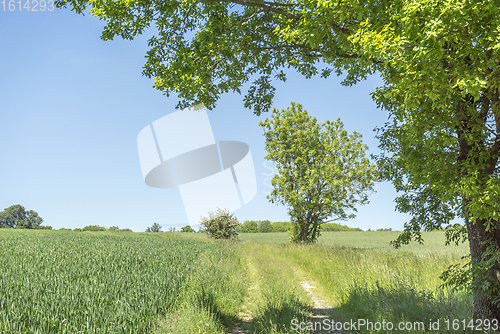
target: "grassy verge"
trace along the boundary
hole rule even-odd
[[[227,327],[233,327],[235,322],[239,321],[238,314],[248,285],[246,267],[242,252],[240,252],[238,242],[230,241],[218,241],[213,243],[208,251],[198,260],[197,269],[189,278],[183,288],[174,310],[167,313],[165,317],[160,323],[160,327],[156,333],[175,333],[179,334],[188,333],[222,333]]]
[[[253,282],[258,286],[254,300],[250,308],[253,318],[250,324],[250,333],[302,333],[291,330],[291,323],[293,319],[304,322],[311,313],[310,299],[307,294],[300,286],[300,281],[293,271],[293,267],[287,259],[278,255],[274,250],[281,245],[247,243],[243,243],[242,248],[247,255],[250,262],[255,266],[257,282]]]
[[[332,306],[337,320],[344,321],[367,319],[372,322],[391,322],[396,325],[400,322],[410,323],[423,322],[427,325],[431,321],[440,320],[442,324],[447,319],[472,319],[472,303],[471,296],[464,292],[455,292],[441,289],[439,276],[449,265],[460,261],[460,257],[440,254],[419,254],[411,252],[391,252],[355,249],[344,247],[332,247],[321,245],[313,246],[294,246],[285,248],[283,256],[294,262],[316,282],[322,294]],[[357,331],[363,333],[371,331],[364,327]]]
[[[464,291],[455,292],[439,288],[442,282],[438,277],[450,265],[461,261],[461,256],[467,253],[467,244],[444,247],[444,232],[424,233],[425,246],[413,244],[397,250],[390,246],[388,242],[397,238],[398,232],[325,232],[321,238],[324,244],[308,245],[292,245],[287,243],[288,237],[286,233],[240,234],[241,239],[252,240],[255,249],[262,249],[276,259],[282,259],[284,267],[296,267],[306,274],[308,279],[317,283],[318,292],[332,307],[333,320],[344,321],[366,319],[372,322],[391,322],[396,326],[401,322],[414,324],[423,322],[428,333],[430,322],[440,321],[441,326],[439,332],[445,332],[445,321],[457,319],[469,321],[472,316],[472,296]],[[369,329],[365,326],[352,331],[357,333],[384,332]],[[292,273],[282,268],[283,276],[293,277]],[[266,254],[261,254],[259,260],[267,259]],[[261,243],[255,237],[261,237]]]
[[[300,280],[294,274],[292,265],[283,258],[272,253],[278,245],[269,244],[265,245],[233,241],[219,241],[213,243],[210,249],[200,258],[196,271],[187,281],[183,288],[174,311],[167,314],[155,334],[166,333],[224,333],[224,331],[235,327],[236,323],[242,323],[239,313],[246,310],[252,317],[251,321],[240,327],[252,333],[306,333],[291,330],[291,322],[294,318],[304,322],[311,313],[310,299],[307,294],[300,286]],[[248,305],[244,304],[245,299]]]

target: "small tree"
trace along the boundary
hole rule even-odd
[[[182,227],[180,231],[181,232],[192,233],[196,231],[189,225],[185,225],[187,226]]]
[[[355,132],[348,136],[339,118],[336,122],[327,121],[320,126],[299,104],[292,103],[290,108],[281,110],[273,109],[272,118],[259,123],[263,127],[266,141],[267,159],[276,163],[278,174],[272,178],[273,190],[268,198],[272,202],[288,205],[293,226],[291,241],[312,243],[316,241],[320,233],[319,225],[328,221],[343,220],[354,217],[354,214],[347,215],[347,210],[357,211],[355,205],[368,203],[368,194],[372,192],[376,178],[376,167],[364,156],[368,146],[362,144],[361,135]]]
[[[229,210],[225,209],[218,209],[214,212],[209,212],[209,217],[201,217],[201,229],[207,233],[211,237],[215,239],[238,239],[238,234],[236,230],[237,226],[240,224],[237,219],[234,215],[229,213]]]
[[[110,227],[106,229],[109,231],[113,231],[117,232],[119,229],[119,227],[117,226],[110,226]]]
[[[43,222],[42,218],[38,216],[38,213],[32,210],[26,211],[22,205],[17,204],[9,207],[0,212],[0,228],[7,228],[30,229],[40,229],[45,227],[40,226]],[[49,226],[45,228],[51,229]]]
[[[145,232],[158,233],[161,231],[162,226],[155,222],[152,226],[147,228]]]

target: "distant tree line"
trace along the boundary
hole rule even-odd
[[[282,232],[287,232],[292,230],[293,226],[291,222],[272,222],[268,220],[260,220],[256,221],[250,220],[239,225],[236,229],[238,233],[259,233]],[[363,231],[359,228],[352,228],[347,226],[334,223],[325,223],[320,225],[320,230],[325,232],[330,231]]]
[[[371,232],[369,231],[382,232],[389,232],[393,231],[392,228],[380,228],[375,230],[371,230],[370,228],[366,231]]]

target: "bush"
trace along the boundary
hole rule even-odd
[[[82,229],[80,228],[77,228],[73,229],[73,231],[82,232]]]
[[[201,229],[207,233],[211,237],[215,239],[237,239],[238,234],[236,229],[240,223],[234,215],[229,213],[229,210],[225,209],[218,209],[214,212],[209,212],[209,218],[203,217],[201,219]]]
[[[161,231],[162,226],[155,222],[152,226],[147,228],[145,232],[158,233]]]
[[[117,226],[111,226],[106,230],[111,231],[118,231],[119,229],[119,227]]]
[[[66,228],[62,227],[58,229],[61,231],[71,231],[71,229],[70,228]]]
[[[88,225],[83,228],[83,231],[106,231],[106,228],[96,225]]]
[[[192,233],[196,231],[189,225],[185,225],[187,226],[182,227],[180,231],[181,232],[183,232]]]
[[[134,231],[128,228],[124,228],[126,229],[120,229],[116,232],[132,232]]]

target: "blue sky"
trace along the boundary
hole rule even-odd
[[[141,76],[149,33],[132,41],[117,40],[104,42],[100,38],[104,22],[87,15],[78,15],[67,9],[57,9],[50,12],[4,11],[0,8],[0,211],[16,203],[37,211],[47,226],[73,228],[89,225],[114,226],[142,231],[157,221],[165,230],[169,227],[179,228],[188,224],[178,189],[159,189],[148,187],[143,181],[137,148],[137,135],[146,125],[174,111],[178,99],[174,96],[167,97],[152,87],[154,80]],[[272,107],[287,108],[292,101],[300,104],[320,122],[341,118],[347,130],[361,133],[372,154],[378,152],[374,128],[387,122],[387,112],[377,109],[369,94],[382,82],[375,76],[353,87],[342,87],[338,77],[306,79],[290,71],[286,83],[276,83],[277,93]],[[251,150],[257,178],[258,193],[251,202],[234,212],[240,221],[268,219],[274,221],[288,220],[286,208],[268,202],[266,195],[270,190],[270,169],[266,168],[263,132],[258,123],[270,114],[256,116],[243,106],[243,96],[235,93],[223,95],[214,110],[208,113],[216,141],[235,140],[247,143]],[[394,211],[395,190],[390,183],[377,184],[377,193],[371,196],[371,203],[360,208],[356,218],[341,224],[364,229],[391,228],[401,230],[408,216]]]

